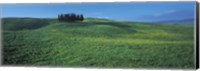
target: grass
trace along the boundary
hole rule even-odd
[[[55,66],[78,67],[96,67],[117,68],[115,67],[124,68],[195,68],[194,57],[194,35],[193,29],[195,28],[190,26],[155,24],[144,23],[132,22],[121,22],[109,20],[99,19],[87,19],[83,22],[69,23],[61,23],[53,21],[49,22],[49,24],[39,28],[34,29],[30,29],[15,31],[7,29],[3,29],[3,65],[23,65],[46,66]]]

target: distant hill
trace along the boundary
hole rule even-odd
[[[195,22],[195,20],[193,19],[185,19],[181,20],[175,20],[161,21],[157,23],[168,24],[173,24],[184,25],[193,26]]]

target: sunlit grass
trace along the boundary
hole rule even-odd
[[[31,30],[11,31],[7,30],[3,30],[3,60],[3,64],[8,65],[31,65],[54,66],[80,67],[112,67],[135,68],[194,68],[194,50],[193,27],[188,26],[168,25],[149,24],[141,23],[119,22],[106,20],[102,23],[97,18],[96,22],[89,20],[87,20],[81,23],[79,22],[73,23],[59,23],[51,24],[47,26],[37,29]]]

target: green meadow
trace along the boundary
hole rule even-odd
[[[47,66],[70,67],[92,67],[115,68],[195,68],[194,47],[194,26],[187,26],[171,24],[159,24],[139,22],[133,22],[119,21],[103,19],[92,18],[88,18],[82,22],[73,22],[69,23],[59,22],[55,19],[48,19],[26,18],[4,18],[2,24],[3,28],[2,32],[3,46],[3,60],[3,65],[36,66]]]

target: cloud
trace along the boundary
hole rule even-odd
[[[96,18],[101,18],[110,19],[110,17],[106,16],[99,16]]]
[[[170,11],[166,11],[161,13],[146,15],[143,15],[139,17],[138,18],[138,19],[152,21],[157,21],[172,20],[179,20],[183,19],[194,18],[195,14],[193,10],[168,10]]]
[[[110,17],[106,14],[102,12],[90,12],[92,13],[87,13],[86,16],[89,17],[99,18],[110,19]]]
[[[177,10],[170,10],[162,13],[154,14],[155,17],[164,16],[162,15],[170,14],[178,12]]]

